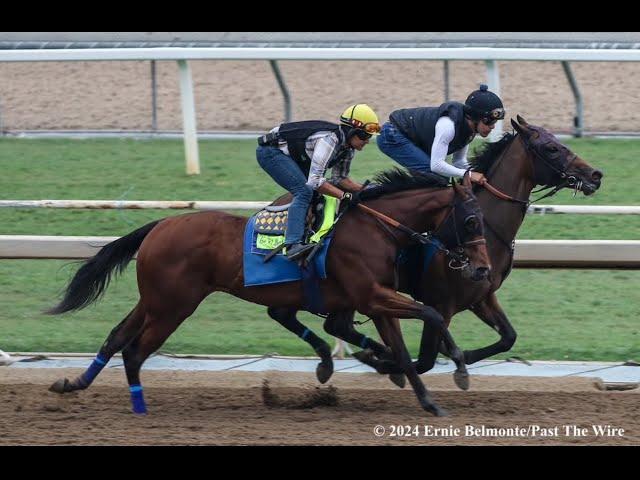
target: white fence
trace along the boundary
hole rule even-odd
[[[515,266],[543,268],[547,267],[580,268],[640,268],[640,241],[604,240],[518,240],[515,246]],[[88,258],[96,254],[105,245],[119,237],[77,236],[49,236],[3,235],[0,238],[0,259],[79,259]]]
[[[572,88],[577,105],[576,134],[580,137],[582,129],[582,99],[568,62],[573,61],[640,61],[640,50],[626,49],[587,49],[505,48],[471,47],[459,48],[374,48],[370,47],[354,48],[258,48],[240,47],[200,48],[167,47],[163,48],[150,48],[66,49],[0,50],[0,62],[55,61],[98,61],[173,60],[178,61],[183,120],[186,168],[187,174],[198,174],[200,170],[197,136],[196,114],[191,73],[187,60],[269,60],[274,65],[279,60],[480,60],[486,61],[489,89],[499,94],[500,88],[499,72],[496,61],[516,60],[521,61],[561,61]],[[502,121],[499,121],[490,138],[495,139],[502,133]],[[278,76],[277,66],[274,70]],[[283,92],[287,96],[286,87]]]
[[[612,268],[640,268],[640,241],[606,240],[518,240],[515,246],[515,267]],[[0,237],[0,259],[27,259],[31,258],[66,259],[79,259],[91,257],[97,253],[100,248],[119,237],[106,237],[5,235]],[[102,200],[0,200],[0,208],[128,209],[179,209],[202,210],[257,210],[269,204],[267,201],[124,201]],[[529,213],[542,214],[640,214],[640,206],[589,206],[567,205],[534,205],[529,208]]]
[[[0,208],[60,208],[67,209],[71,208],[82,209],[182,209],[205,210],[257,210],[263,208],[271,203],[270,201],[130,201],[100,200],[48,200],[0,200]],[[631,214],[640,215],[640,206],[609,206],[587,205],[548,205],[536,204],[529,207],[527,213],[534,214]]]

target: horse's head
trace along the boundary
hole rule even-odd
[[[511,124],[521,137],[526,148],[531,152],[534,159],[534,181],[539,185],[574,188],[576,191],[580,190],[586,195],[592,195],[600,186],[603,173],[595,169],[565,146],[559,142],[555,136],[541,127],[528,124],[523,118],[517,115],[517,122],[511,119]]]
[[[484,236],[483,219],[482,213],[473,192],[469,174],[467,171],[460,185],[453,181],[454,195],[453,205],[450,213],[435,233],[448,251],[450,257],[449,266],[454,269],[461,269],[463,275],[477,281],[488,279],[491,267]]]

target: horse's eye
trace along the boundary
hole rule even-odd
[[[466,230],[470,233],[472,233],[476,231],[478,227],[478,220],[476,216],[470,216],[465,220],[464,225]]]
[[[554,145],[548,145],[547,147],[546,145],[546,150],[550,153],[555,153],[559,151],[557,147]]]

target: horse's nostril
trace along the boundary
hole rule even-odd
[[[593,181],[598,182],[600,182],[603,176],[603,174],[602,172],[598,170],[594,170],[592,173],[591,177]]]
[[[480,267],[475,270],[474,279],[476,280],[480,280],[488,278],[490,270],[489,268],[485,267]]]

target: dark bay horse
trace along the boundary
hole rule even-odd
[[[184,320],[190,316],[205,297],[216,291],[223,291],[248,301],[276,308],[303,309],[305,304],[302,281],[245,288],[243,273],[243,235],[248,218],[221,212],[198,212],[155,221],[107,245],[82,265],[70,282],[60,303],[47,313],[56,314],[81,309],[98,299],[104,292],[114,271],[122,272],[137,251],[137,280],[140,298],[135,308],[111,331],[90,368],[74,380],[59,379],[50,390],[61,393],[87,388],[112,356],[121,349],[134,413],[146,413],[140,378],[140,368],[149,355],[156,351]],[[394,263],[398,248],[409,244],[423,231],[434,228],[454,211],[462,218],[468,209],[481,215],[469,181],[451,188],[432,188],[433,183],[414,176],[394,177],[387,183],[369,190],[361,198],[368,206],[396,220],[415,235],[402,234],[398,245],[389,241],[388,234],[374,217],[352,208],[346,211],[336,228],[327,260],[328,278],[320,282],[327,312],[355,310],[369,316],[392,318],[416,318],[434,325],[434,332],[442,328],[444,337],[453,343],[440,315],[434,310],[396,292]],[[388,339],[396,362],[410,381],[423,408],[437,416],[445,413],[432,399],[416,372],[401,335],[392,334]],[[477,276],[486,278],[490,269],[482,229],[482,219],[475,216],[476,222],[465,222],[464,249]],[[327,343],[318,338],[317,350],[324,362],[331,361],[331,352]],[[433,356],[437,354],[438,342],[430,345]],[[304,337],[313,338],[312,333],[300,334]]]
[[[484,173],[490,185],[474,187],[483,215],[486,239],[492,267],[489,284],[470,281],[448,267],[442,254],[437,254],[427,270],[422,271],[418,285],[410,285],[409,272],[406,265],[399,268],[400,291],[410,293],[415,299],[433,307],[442,315],[447,326],[455,314],[468,309],[500,335],[500,340],[489,346],[463,352],[464,363],[459,361],[459,352],[451,352],[445,341],[440,350],[456,362],[457,368],[454,378],[461,388],[469,388],[464,364],[471,364],[496,354],[510,350],[516,340],[516,333],[499,303],[495,294],[512,270],[515,238],[524,218],[532,190],[537,186],[554,186],[553,193],[562,188],[571,188],[591,196],[600,186],[604,173],[595,169],[565,146],[553,135],[544,128],[528,124],[522,117],[517,116],[517,121],[511,120],[515,134],[507,133],[496,143],[488,144],[471,161],[473,170]],[[337,330],[345,332],[352,323],[353,312],[336,315],[332,322],[341,325]],[[422,373],[431,369],[435,359],[420,356],[415,364],[418,372]],[[396,319],[373,319],[379,330],[399,327]],[[385,367],[366,354],[358,357],[386,373],[400,370]],[[440,335],[425,324],[422,340]]]
[[[523,221],[531,192],[535,186],[555,186],[554,191],[564,188],[572,188],[589,196],[599,188],[603,174],[576,155],[545,129],[529,124],[518,115],[517,121],[511,120],[515,134],[507,133],[499,142],[487,144],[482,151],[471,160],[473,170],[484,173],[489,182],[485,189],[479,185],[474,187],[483,215],[486,239],[492,267],[490,282],[476,282],[461,275],[459,271],[448,267],[448,259],[441,253],[436,254],[426,271],[421,271],[416,282],[414,273],[406,263],[398,266],[399,290],[410,294],[417,300],[433,307],[442,315],[447,326],[456,313],[469,309],[484,322],[499,333],[501,339],[492,345],[474,350],[460,352],[443,342],[440,349],[456,362],[455,383],[461,388],[468,389],[468,378],[465,366],[510,349],[516,340],[516,333],[499,303],[495,294],[511,271],[515,237]],[[360,345],[364,336],[353,328],[353,311],[328,315],[324,328],[327,332],[354,345]],[[382,373],[400,373],[399,369],[390,362],[388,352],[383,346],[369,339],[364,352],[357,352],[354,356]],[[389,329],[400,331],[397,319],[372,317],[381,337],[386,344]],[[418,373],[430,370],[436,358],[420,355],[415,365]],[[439,334],[425,324],[421,340],[432,342]],[[394,383],[403,384],[396,376]]]

